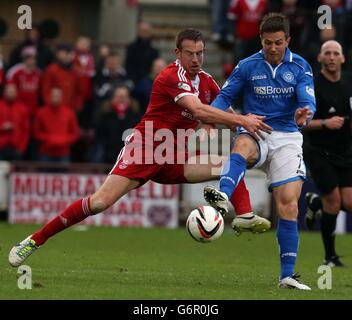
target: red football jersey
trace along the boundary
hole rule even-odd
[[[35,113],[39,104],[40,92],[41,79],[42,75],[41,70],[37,68],[32,71],[28,71],[25,67],[23,63],[19,63],[14,66],[9,70],[7,74],[7,78],[8,82],[14,83],[16,85],[18,92],[18,97],[20,101],[28,106],[29,114],[33,117]]]
[[[228,11],[236,17],[236,36],[242,39],[252,39],[258,37],[259,33],[259,28],[261,20],[263,16],[267,10],[267,0],[232,0]]]
[[[198,121],[193,116],[189,110],[184,108],[177,104],[177,101],[185,95],[195,95],[205,104],[210,104],[214,99],[220,90],[218,86],[211,76],[202,70],[198,74],[196,79],[192,81],[184,68],[180,64],[178,60],[168,65],[157,77],[153,83],[150,100],[147,110],[140,123],[134,128],[144,132],[145,121],[152,121],[154,131],[163,128],[170,129],[175,133],[177,129],[183,129],[196,128]]]

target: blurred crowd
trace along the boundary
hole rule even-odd
[[[311,0],[309,1],[296,0],[209,0],[211,10],[212,32],[212,39],[218,44],[220,48],[233,50],[231,62],[224,66],[224,72],[226,77],[237,62],[246,57],[261,49],[261,45],[259,39],[259,28],[262,17],[269,12],[280,12],[286,15],[290,22],[290,32],[291,36],[290,49],[294,52],[304,57],[311,65],[314,71],[318,71],[319,65],[316,58],[322,43],[328,40],[336,40],[342,44],[347,63],[344,67],[352,69],[351,63],[352,59],[352,0]],[[322,13],[317,10],[321,5],[328,5],[331,9],[331,21],[322,17]],[[322,29],[319,28],[317,22],[321,16],[326,28]]]
[[[114,52],[108,45],[100,45],[97,54],[93,55],[91,40],[82,36],[78,38],[74,45],[60,43],[53,50],[42,41],[38,27],[27,31],[25,40],[16,46],[11,53],[8,61],[0,60],[0,88],[1,92],[0,107],[0,160],[24,160],[54,162],[89,162],[114,163],[123,143],[121,138],[124,131],[134,126],[140,119],[148,105],[150,92],[154,78],[166,65],[166,61],[159,57],[159,50],[154,47],[151,41],[151,25],[141,22],[138,27],[137,39],[126,47],[124,62],[118,52]]]
[[[123,145],[122,134],[125,130],[134,126],[140,119],[147,107],[153,80],[168,63],[160,57],[160,52],[153,43],[151,25],[141,21],[134,41],[125,48],[122,56],[107,45],[102,45],[93,53],[91,40],[87,37],[80,36],[74,44],[60,43],[55,48],[47,46],[36,26],[26,32],[25,39],[13,49],[7,62],[0,56],[0,160],[24,160],[54,162],[81,162],[114,163],[119,152]],[[259,25],[264,14],[274,11],[286,14],[291,22],[291,50],[305,57],[317,73],[319,66],[316,60],[321,44],[327,40],[334,39],[342,44],[347,61],[345,68],[351,68],[352,54],[352,0],[315,0],[309,1],[287,0],[210,0],[210,5],[212,32],[211,40],[219,45],[219,50],[229,50],[233,53],[231,63],[223,65],[225,79],[239,60],[261,49],[259,38]],[[316,8],[324,4],[332,8],[332,23],[325,29],[318,29],[317,22],[319,15]]]

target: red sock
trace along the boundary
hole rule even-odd
[[[41,229],[32,235],[31,239],[35,240],[37,247],[45,243],[47,239],[70,226],[80,222],[86,218],[91,214],[89,203],[89,197],[81,199],[73,203],[57,216],[50,221]]]
[[[244,180],[242,179],[234,191],[230,200],[235,210],[236,214],[237,215],[241,215],[247,213],[252,212],[252,209],[250,201],[249,193],[246,187]]]

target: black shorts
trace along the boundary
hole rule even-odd
[[[304,150],[304,160],[313,179],[317,187],[322,194],[329,194],[337,187],[343,188],[344,187],[352,187],[352,151],[348,151],[337,153],[328,151],[318,147],[314,147],[310,145],[304,145],[303,152]]]

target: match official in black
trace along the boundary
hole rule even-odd
[[[352,76],[341,71],[341,67],[345,60],[342,47],[337,41],[331,40],[323,44],[317,59],[321,65],[321,70],[314,80],[317,110],[313,119],[305,130],[304,135],[304,158],[315,184],[320,192],[320,196],[312,193],[307,193],[306,197],[308,210],[305,218],[308,229],[313,229],[315,219],[318,213],[321,212],[321,231],[325,252],[324,264],[334,267],[344,266],[335,251],[335,234],[337,215],[341,209],[352,213],[352,146],[351,123],[352,97]]]

